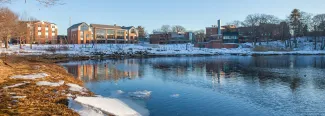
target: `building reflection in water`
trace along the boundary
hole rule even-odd
[[[121,79],[134,79],[139,77],[142,75],[142,71],[139,71],[139,65],[136,60],[129,59],[131,60],[124,60],[105,62],[95,62],[82,64],[68,65],[63,65],[68,71],[68,72],[72,74],[77,78],[86,82],[93,81],[109,80],[113,81],[117,81]]]
[[[322,79],[324,73],[323,69],[325,69],[325,57],[283,56],[277,56],[275,57],[271,56],[249,57],[227,56],[222,57],[193,57],[171,58],[132,59],[122,60],[116,60],[94,61],[90,63],[77,62],[75,65],[64,65],[68,70],[71,73],[76,77],[87,82],[88,81],[97,81],[104,80],[117,81],[123,79],[133,79],[141,77],[149,77],[160,78],[164,81],[173,81],[182,83],[199,85],[201,84],[205,87],[216,87],[224,86],[229,83],[251,84],[253,83],[257,84],[261,87],[267,87],[273,84],[281,84],[289,88],[294,91],[306,84],[311,84],[310,80],[313,80],[314,85],[318,85],[318,88],[325,88],[321,83],[325,83],[324,79]],[[153,71],[146,74],[149,74],[144,76],[144,71]],[[145,70],[144,67],[145,67],[151,70]]]

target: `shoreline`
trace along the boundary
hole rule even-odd
[[[75,116],[80,115],[75,111],[68,107],[69,101],[69,97],[83,96],[90,97],[95,95],[83,86],[83,82],[77,79],[72,75],[67,72],[63,67],[53,63],[54,62],[48,62],[45,60],[30,59],[30,58],[14,56],[9,56],[6,58],[0,58],[0,99],[1,103],[0,108],[0,115],[66,115],[71,115]],[[77,90],[80,88],[85,88],[81,90]]]
[[[240,53],[224,54],[193,54],[191,55],[187,54],[183,54],[163,55],[157,55],[153,54],[145,55],[85,55],[87,56],[81,55],[59,54],[52,54],[32,55],[7,55],[9,56],[13,56],[24,57],[32,61],[38,61],[55,63],[59,63],[71,61],[93,60],[114,59],[120,59],[139,58],[150,58],[169,57],[195,57],[214,56],[280,56],[284,55],[305,56],[324,56],[325,54],[325,53],[309,53],[304,54],[292,52],[288,53],[283,53],[279,54],[275,53],[266,53],[266,54],[262,52],[263,53],[244,54]]]

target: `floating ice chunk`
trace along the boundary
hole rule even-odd
[[[138,98],[141,99],[145,99],[150,97],[151,96],[151,92],[153,91],[149,91],[145,90],[143,91],[129,92],[129,96],[132,97]]]
[[[15,99],[19,99],[26,98],[26,96],[12,96],[11,98]]]
[[[20,83],[9,86],[6,86],[2,88],[5,89],[18,87],[24,85],[25,85],[30,82],[23,82],[25,83]]]
[[[108,97],[118,98],[122,96],[125,92],[121,90],[116,90],[118,91],[111,91],[111,95]]]
[[[43,78],[49,76],[48,74],[44,73],[37,73],[37,74],[23,75],[16,75],[9,78],[16,79],[34,79]]]
[[[181,95],[177,94],[173,94],[169,96],[173,98],[177,98]]]
[[[72,91],[79,92],[84,93],[82,92],[87,92],[87,89],[76,84],[69,83],[66,85],[70,87],[69,90]]]
[[[61,80],[61,81],[54,83],[55,82],[41,81],[37,82],[36,84],[40,86],[50,86],[55,87],[60,86],[64,84],[64,81]]]
[[[147,116],[149,115],[149,111],[130,100],[123,100],[111,98],[95,97],[78,97],[74,100],[84,105],[90,106],[90,107],[101,110],[104,113],[112,115],[123,116]],[[89,115],[88,113],[87,115]]]
[[[117,90],[116,93],[119,94],[123,94],[125,92],[121,90]]]

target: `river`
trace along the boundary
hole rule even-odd
[[[305,115],[325,115],[325,56],[293,56],[285,55],[283,56],[220,56],[198,57],[168,57],[137,59],[109,60],[103,60],[73,61],[61,64],[72,74],[77,78],[85,82],[86,87],[95,93],[104,97],[111,97],[131,99],[149,110],[151,116],[170,116],[174,115],[181,116],[221,116],[226,115],[237,116],[254,116],[259,115],[264,116],[271,115],[286,115],[290,116]],[[145,90],[151,92],[150,96],[146,97],[133,96],[129,93]]]

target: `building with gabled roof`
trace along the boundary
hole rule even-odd
[[[74,44],[81,44],[92,43],[94,42],[92,34],[92,31],[90,27],[87,23],[83,22],[77,24],[75,24],[68,28],[67,31],[68,42]]]
[[[138,31],[135,27],[131,26],[127,27],[123,26],[112,25],[94,24],[87,25],[89,24],[82,22],[84,23],[79,23],[71,26],[68,30],[68,40],[72,43],[76,44],[95,43],[136,43],[138,42],[137,37],[138,39]],[[81,27],[83,26],[84,28]]]

